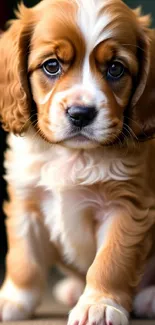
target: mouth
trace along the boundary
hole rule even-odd
[[[86,136],[82,135],[77,135],[72,137],[71,136],[70,140],[74,140],[80,142],[84,142],[93,141],[91,140]]]
[[[81,148],[91,148],[98,147],[99,145],[99,143],[94,139],[92,139],[85,135],[79,134],[75,134],[77,135],[72,135],[72,136],[66,139],[65,138],[64,144],[68,146],[68,147]]]

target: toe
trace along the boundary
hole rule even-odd
[[[117,310],[114,308],[110,306],[107,306],[105,315],[106,321],[106,325],[126,325],[128,324],[128,320],[126,316],[121,311]]]
[[[88,319],[90,325],[99,324],[101,323],[104,324],[104,319],[105,307],[102,303],[102,305],[92,305],[89,310]]]

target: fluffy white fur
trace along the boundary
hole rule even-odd
[[[20,198],[28,199],[30,191],[40,198],[40,207],[43,213],[44,219],[44,223],[48,226],[49,236],[54,243],[60,242],[65,258],[71,263],[75,263],[79,270],[86,271],[93,260],[95,255],[95,240],[90,219],[95,217],[97,221],[103,222],[121,208],[128,214],[137,215],[141,214],[141,218],[148,214],[148,206],[151,202],[146,200],[146,208],[141,212],[129,202],[126,206],[126,200],[122,198],[129,194],[133,185],[129,182],[139,175],[140,168],[141,167],[141,173],[144,167],[143,155],[142,153],[133,158],[132,152],[126,156],[122,150],[118,151],[110,148],[96,148],[92,154],[93,149],[85,151],[71,149],[67,149],[62,146],[51,146],[35,138],[35,132],[33,135],[33,130],[29,130],[27,137],[21,138],[12,135],[9,140],[11,147],[12,160],[6,162],[7,172],[6,180],[13,185]],[[28,228],[31,219],[23,216],[18,219],[18,232],[23,235],[23,230]],[[102,233],[108,235],[107,228],[109,221],[102,226]],[[31,168],[35,166],[32,173]],[[137,197],[135,192],[135,198]]]

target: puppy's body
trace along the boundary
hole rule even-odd
[[[49,266],[56,263],[68,269],[84,282],[86,276],[86,286],[77,304],[70,314],[69,323],[73,325],[80,322],[98,325],[101,321],[109,325],[127,324],[127,319],[132,307],[132,301],[142,277],[149,257],[154,255],[155,201],[155,182],[154,167],[155,145],[153,140],[142,143],[138,142],[141,136],[146,137],[154,133],[155,102],[154,93],[155,70],[153,66],[154,58],[154,32],[148,29],[148,17],[140,17],[139,11],[133,12],[120,1],[87,2],[60,0],[56,2],[45,0],[33,9],[21,7],[19,18],[3,36],[0,45],[0,52],[2,56],[0,94],[0,113],[4,127],[12,133],[19,134],[23,132],[22,138],[11,134],[8,141],[10,147],[6,153],[5,165],[10,199],[5,206],[9,250],[6,261],[7,273],[0,295],[0,307],[2,320],[24,319],[30,316],[40,301]],[[154,304],[148,311],[143,290],[135,300],[136,313],[155,315]],[[153,286],[148,296],[151,301],[155,291]],[[87,19],[89,30],[85,24]],[[9,51],[11,45],[13,50]]]
[[[147,211],[150,207],[154,208],[154,197],[152,172],[148,171],[147,164],[150,159],[149,147],[154,148],[153,142],[147,144],[141,144],[139,148],[135,150],[132,146],[128,149],[128,153],[122,149],[100,148],[88,150],[67,149],[61,145],[51,146],[41,141],[32,140],[34,135],[31,130],[26,139],[12,136],[9,141],[11,149],[8,149],[6,162],[7,174],[6,179],[12,187],[13,195],[17,192],[21,200],[26,201],[33,200],[42,215],[42,220],[48,230],[50,240],[56,247],[61,248],[60,254],[64,257],[64,261],[68,262],[78,267],[78,270],[85,273],[95,257],[95,251],[105,242],[108,235],[108,229],[115,218],[112,214],[121,209],[128,211],[139,220],[143,219],[146,214],[148,221],[148,230],[154,221],[152,212]],[[24,225],[29,224],[29,218],[23,215],[23,222],[18,217],[21,228],[21,233],[23,234]],[[131,203],[127,202],[128,197],[138,202],[141,206],[135,210]],[[96,241],[96,228],[100,230],[99,225],[103,225],[101,233]],[[9,204],[11,212],[14,213],[11,205]],[[149,175],[151,180],[149,185]],[[140,201],[143,196],[143,202]]]
[[[104,147],[88,150],[81,150],[67,149],[61,145],[51,146],[41,140],[36,141],[34,131],[30,129],[26,137],[16,137],[12,135],[9,139],[9,149],[6,156],[7,180],[10,185],[10,203],[6,205],[6,212],[9,217],[7,221],[8,229],[8,237],[12,238],[13,228],[18,239],[28,240],[29,254],[27,267],[30,267],[29,262],[32,257],[38,260],[41,273],[46,271],[48,266],[57,263],[75,271],[75,275],[83,279],[83,280],[96,255],[96,251],[100,252],[104,247],[106,260],[111,259],[111,253],[108,249],[107,243],[114,237],[115,245],[124,245],[124,241],[128,240],[133,250],[135,245],[139,246],[141,256],[140,260],[144,259],[152,249],[152,239],[154,235],[153,230],[151,236],[148,235],[154,224],[154,184],[152,170],[147,168],[154,148],[154,142],[140,144],[138,149],[132,146],[126,150],[119,148]],[[129,259],[124,267],[132,268],[137,275],[137,282],[142,268],[137,260],[132,261]],[[116,236],[117,224],[123,211],[123,232]],[[125,276],[116,279],[116,286],[125,285],[127,275],[124,268]],[[17,261],[21,258],[20,245],[11,257]],[[18,284],[19,280],[18,270],[10,270]],[[110,261],[108,272],[113,276],[114,261]],[[123,252],[119,256],[120,268],[123,268],[124,256]],[[21,283],[24,279],[23,272],[27,272],[27,268],[23,265],[20,276]],[[94,272],[102,273],[102,267],[98,265]],[[31,275],[29,280],[32,286],[35,278]],[[124,232],[131,221],[132,223],[125,236]],[[14,194],[19,196],[14,202]],[[141,240],[145,232],[145,241]],[[130,218],[136,219],[133,223]],[[123,299],[125,304],[128,299]],[[41,230],[38,228],[41,222]],[[37,249],[34,256],[34,248]],[[137,206],[133,205],[134,200]],[[132,277],[127,280],[132,281]]]

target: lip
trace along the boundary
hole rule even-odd
[[[90,139],[83,135],[75,135],[77,136],[73,136],[73,137],[69,139],[74,140],[75,140],[79,142],[85,142],[92,141]]]
[[[92,139],[86,135],[80,134],[74,134],[74,135],[70,137],[67,139],[65,140],[69,141],[67,140],[71,141],[75,141],[75,142],[80,144],[81,143],[96,143],[97,145],[97,141],[94,139]]]
[[[84,135],[80,134],[76,134],[69,138],[64,141],[64,145],[65,143],[68,147],[72,148],[89,149],[95,148],[99,146],[99,143],[95,140],[91,139],[88,137]]]

